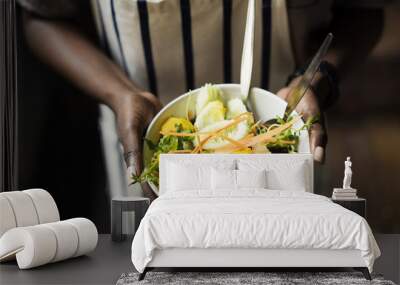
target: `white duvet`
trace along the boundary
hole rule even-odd
[[[187,191],[166,193],[154,201],[141,222],[132,244],[132,261],[136,269],[141,273],[152,258],[155,249],[176,248],[247,248],[332,249],[359,249],[367,267],[372,272],[374,260],[380,255],[380,251],[372,234],[370,227],[362,217],[332,202],[326,197],[310,193],[294,191],[276,191],[261,189],[239,190],[241,191],[211,193],[195,191]]]

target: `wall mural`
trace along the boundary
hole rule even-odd
[[[14,0],[0,1],[0,65],[4,72],[0,72],[0,130],[1,134],[0,147],[0,169],[2,170],[0,174],[0,192],[7,190],[7,191],[17,189],[17,52],[16,29],[16,6]]]

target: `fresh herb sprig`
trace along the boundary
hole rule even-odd
[[[153,143],[151,140],[145,139],[145,142],[149,148],[153,153],[150,163],[146,166],[140,175],[131,174],[132,182],[131,184],[147,182],[151,183],[157,186],[159,185],[159,156],[163,153],[167,153],[179,150],[189,150],[193,149],[193,145],[191,137],[178,137],[170,135],[162,136],[157,144]],[[184,130],[181,124],[175,126],[178,133],[192,133],[188,130]]]
[[[310,116],[302,127],[298,129],[291,128],[284,131],[277,136],[276,136],[274,141],[266,144],[266,148],[272,153],[294,153],[298,152],[299,139],[301,131],[305,130],[309,130],[314,123],[318,121],[318,117],[314,116]],[[290,115],[286,120],[282,118],[277,116],[275,120],[275,123],[270,125],[258,124],[256,128],[256,134],[261,134],[265,133],[269,130],[284,124],[292,120],[294,118]]]

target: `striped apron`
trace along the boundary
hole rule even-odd
[[[195,89],[207,83],[239,83],[241,57],[248,1],[242,0],[98,0],[92,0],[92,6],[99,35],[104,48],[113,59],[138,86],[155,94],[164,104],[191,89]],[[286,0],[256,0],[254,55],[252,86],[259,87],[275,92],[284,86],[287,76],[294,70],[294,59],[291,46],[286,5]],[[124,194],[126,190],[126,176],[122,160],[121,149],[115,130],[115,120],[111,111],[106,106],[101,106],[101,116],[100,121],[111,196]],[[141,192],[136,188],[137,196]]]

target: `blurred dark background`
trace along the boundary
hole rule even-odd
[[[374,231],[384,233],[400,233],[400,98],[400,39],[399,35],[400,19],[400,2],[396,1],[385,6],[384,28],[381,39],[365,63],[357,67],[348,77],[343,80],[341,85],[342,95],[339,101],[328,113],[328,129],[329,139],[327,160],[321,172],[321,182],[318,189],[323,195],[330,195],[333,186],[341,186],[343,176],[345,156],[351,156],[353,163],[353,187],[358,189],[359,195],[367,199],[367,219]]]
[[[375,232],[388,233],[400,233],[400,83],[400,2],[393,2],[385,7],[385,20],[382,38],[366,62],[359,66],[341,84],[342,95],[340,101],[327,113],[329,138],[328,151],[325,165],[317,169],[316,193],[330,196],[333,188],[342,184],[345,156],[351,156],[353,161],[353,187],[357,188],[361,197],[367,198],[368,221]],[[20,30],[19,40],[19,189],[41,187],[51,192],[57,201],[63,219],[79,216],[90,218],[96,223],[100,232],[109,232],[109,208],[106,187],[106,179],[97,120],[98,116],[98,106],[96,102],[81,94],[56,75],[33,57],[26,46]]]
[[[19,171],[18,175],[19,189],[34,188],[44,188],[52,194],[57,203],[62,219],[77,217],[85,217],[91,219],[96,225],[100,233],[110,232],[109,222],[110,218],[109,202],[106,189],[106,180],[100,136],[98,126],[98,103],[89,97],[82,94],[54,72],[36,59],[25,42],[21,25],[18,34],[19,53],[18,62],[19,96],[18,100],[19,112],[18,128],[19,136]]]

